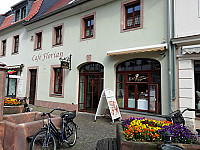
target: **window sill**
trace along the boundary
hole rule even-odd
[[[90,39],[95,39],[95,36],[91,37],[85,37],[81,38],[81,41],[92,40]]]
[[[144,27],[141,26],[137,27],[125,28],[122,29],[121,32],[126,32],[135,30],[142,29]]]
[[[42,48],[34,48],[34,51],[38,51],[43,49]]]
[[[53,47],[56,47],[63,46],[63,43],[59,44],[53,44],[52,48]]]
[[[53,97],[65,98],[64,97],[64,95],[63,94],[59,94],[53,93],[48,96]]]
[[[0,55],[0,58],[6,57],[6,55]]]
[[[12,55],[16,55],[20,53],[18,52],[14,53],[13,51]]]

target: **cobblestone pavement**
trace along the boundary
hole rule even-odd
[[[94,120],[95,114],[86,113],[82,112],[77,112],[77,115],[74,121],[78,126],[77,134],[78,138],[77,137],[77,142],[74,147],[69,147],[65,144],[60,147],[59,150],[69,149],[70,150],[94,150],[96,149],[96,145],[98,141],[104,138],[115,138],[116,136],[116,123],[120,121],[115,121],[115,123],[113,124],[111,124],[111,119],[106,119],[102,117],[98,117],[95,123]],[[52,109],[49,109],[41,107],[29,106],[33,108],[32,112],[33,111],[47,112],[51,110]],[[59,112],[55,112],[54,114],[59,114]]]

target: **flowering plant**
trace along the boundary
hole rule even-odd
[[[22,105],[22,103],[20,99],[16,98],[4,98],[4,106],[17,106]]]
[[[163,141],[165,132],[168,131],[171,133],[172,138],[172,142],[177,143],[188,143],[186,144],[196,143],[197,139],[195,136],[190,130],[183,126],[178,124],[174,124],[171,122],[164,120],[166,121],[159,121],[143,118],[132,118],[128,119],[126,119],[122,122],[123,132],[124,136],[125,134],[125,139],[129,140],[130,141],[143,141],[154,142]]]
[[[162,129],[163,126],[168,126],[172,123],[170,122],[165,120],[165,121],[148,120],[145,118],[129,118],[131,119],[126,119],[122,124],[124,130],[123,134],[124,132],[125,137],[127,140],[138,141],[160,141],[161,139],[161,138],[157,131],[161,129]]]
[[[175,124],[171,124],[173,125],[163,127],[162,130],[158,130],[158,133],[162,138],[164,134],[167,130],[168,131],[171,133],[172,138],[172,142],[175,143],[180,143],[189,144],[196,143],[197,139],[195,135],[188,129],[187,128],[182,126],[183,125]]]

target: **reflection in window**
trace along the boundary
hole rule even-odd
[[[195,61],[194,63],[194,67],[195,81],[195,92],[196,90],[195,95],[196,96],[195,103],[195,108],[199,110],[200,110],[200,61]],[[196,113],[196,116],[200,117],[200,113]]]
[[[62,87],[63,73],[63,69],[59,68],[54,68],[55,77],[54,84],[54,93],[58,94],[62,94]]]

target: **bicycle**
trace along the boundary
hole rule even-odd
[[[77,137],[77,126],[73,121],[73,120],[76,116],[76,110],[72,111],[67,111],[64,109],[57,108],[59,109],[54,109],[51,111],[47,113],[42,113],[43,123],[43,127],[40,131],[35,134],[31,142],[30,149],[31,150],[45,149],[46,150],[56,150],[57,146],[59,146],[63,144],[63,143],[67,143],[68,146],[71,147],[75,145]],[[51,113],[52,113],[56,110],[61,111],[65,111],[65,112],[60,114],[60,116],[62,119],[62,126],[61,130],[57,129],[51,120]],[[47,114],[48,118],[48,122],[47,125],[44,121],[44,118]]]
[[[25,97],[21,100],[24,101],[24,107],[22,113],[29,112],[31,112],[31,107],[30,109],[27,103],[27,99],[28,101],[29,97]]]
[[[174,111],[168,115],[165,115],[163,116],[166,120],[171,122],[175,124],[179,124],[185,126],[185,120],[183,116],[183,113],[187,111],[194,111],[196,112],[200,110],[195,109],[187,108],[182,111],[182,112],[179,110]],[[172,145],[170,140],[169,139],[166,143],[161,145],[160,149],[163,150],[183,150],[185,149],[177,145]],[[196,129],[197,133],[198,131],[198,135],[200,138],[200,129]]]

